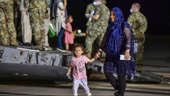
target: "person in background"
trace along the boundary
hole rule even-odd
[[[69,51],[70,50],[70,46],[69,45],[74,43],[74,34],[72,30],[72,26],[71,23],[73,22],[73,18],[74,17],[70,16],[68,17],[68,21],[66,25],[65,33],[65,37],[64,41],[66,50]]]
[[[145,38],[145,33],[147,29],[147,20],[145,16],[140,12],[141,5],[138,3],[133,3],[130,10],[131,14],[128,18],[128,22],[131,26],[134,33],[135,39],[136,39],[136,43],[138,43],[137,49],[136,58],[138,69],[139,73],[140,72],[142,71],[143,59],[144,46]]]
[[[134,40],[133,34],[131,30],[130,25],[126,22],[124,21],[124,17],[122,12],[120,8],[118,8],[116,7],[111,10],[111,17],[110,15],[111,20],[108,29],[108,31],[106,32],[102,42],[101,49],[99,49],[100,52],[105,50],[106,54],[104,65],[104,72],[107,79],[111,84],[116,91],[115,94],[115,96],[124,96],[124,94],[126,87],[126,77],[128,76],[133,78],[135,74],[136,70],[135,71],[136,66],[135,65],[133,49],[134,49],[134,44],[133,40]],[[120,57],[123,56],[123,58]]]
[[[64,9],[66,9],[67,5],[67,0],[50,0],[49,9],[50,7],[50,19],[53,25],[55,25],[57,14],[57,9],[58,11],[57,7],[58,9],[58,3],[62,1],[63,3]]]
[[[95,9],[91,10],[92,11],[94,10],[94,14],[92,15],[90,14],[91,12],[89,14],[85,14],[90,18],[92,19],[88,25],[86,31],[87,36],[85,42],[85,48],[86,46],[85,50],[87,57],[91,58],[92,52],[92,46],[94,42],[94,41],[98,40],[97,41],[96,47],[97,45],[98,49],[102,41],[104,35],[107,29],[109,20],[110,12],[106,5],[104,4],[105,0],[96,0],[93,2],[94,8]]]
[[[66,75],[69,76],[69,73],[70,75],[72,68],[73,70],[72,74],[73,76],[73,94],[74,96],[78,96],[78,89],[80,84],[84,89],[87,95],[87,96],[91,96],[92,94],[90,93],[90,89],[89,89],[87,80],[86,69],[85,65],[90,62],[92,62],[99,57],[99,54],[96,54],[96,56],[94,58],[90,59],[83,55],[84,51],[82,46],[78,44],[74,46],[74,56],[72,57],[71,64]]]
[[[67,0],[57,0],[58,4],[57,2],[57,12],[56,17],[55,26],[57,37],[57,48],[63,49],[63,39],[66,26],[66,14]]]

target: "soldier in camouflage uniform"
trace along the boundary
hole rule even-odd
[[[96,3],[97,1],[97,6],[95,3],[88,5],[86,12],[86,16],[92,17],[92,20],[87,22],[87,27],[86,31],[87,35],[85,42],[86,49],[85,47],[85,49],[88,57],[90,58],[91,56],[92,50],[92,46],[95,40],[97,40],[97,46],[99,47],[102,41],[104,35],[108,26],[109,16],[110,18],[110,12],[109,10],[103,2],[105,1],[103,0],[95,0]],[[90,15],[90,12],[93,11],[94,9],[94,15]]]
[[[0,44],[3,45],[7,45],[18,46],[18,43],[16,39],[17,35],[16,37],[16,30],[14,26],[14,9],[13,11],[14,4],[14,0],[0,0]]]
[[[45,14],[47,10],[48,3],[46,3],[46,0],[29,0],[29,8],[30,18],[31,28],[32,26],[33,39],[35,43],[41,51],[42,50],[43,50],[45,42],[45,35],[44,22]]]
[[[131,26],[134,33],[135,39],[136,39],[138,44],[138,49],[136,50],[138,50],[136,54],[136,60],[138,67],[138,71],[142,71],[143,57],[144,47],[145,37],[145,33],[147,29],[147,22],[146,18],[140,11],[140,4],[138,3],[133,3],[130,11],[131,11],[132,14],[128,17],[128,22]]]

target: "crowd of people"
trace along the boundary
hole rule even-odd
[[[1,15],[0,24],[0,40],[1,38],[0,44],[3,45],[19,46],[20,45],[27,45],[29,46],[34,45],[40,50],[50,50],[51,48],[48,42],[49,26],[52,25],[57,36],[56,37],[58,38],[57,47],[60,48],[64,45],[62,45],[63,41],[60,39],[63,39],[64,33],[66,30],[66,23],[67,13],[66,9],[67,5],[67,0],[1,0],[0,3],[0,11]]]
[[[88,88],[85,64],[92,62],[104,54],[105,59],[104,64],[104,72],[107,79],[111,84],[115,90],[115,96],[123,96],[126,88],[126,78],[129,77],[133,80],[136,70],[136,64],[141,65],[143,64],[143,55],[145,38],[145,34],[147,27],[147,22],[146,18],[140,11],[141,7],[139,3],[133,3],[130,10],[131,13],[126,22],[123,13],[121,9],[117,7],[113,7],[110,11],[106,4],[106,0],[93,0],[95,1],[87,6],[85,14],[84,14],[87,19],[85,43],[85,48],[79,44],[74,44],[75,35],[72,26],[74,20],[72,15],[67,13],[67,0],[0,0],[0,44],[7,46],[18,46],[19,44],[17,38],[19,36],[23,37],[21,41],[25,45],[35,45],[40,50],[51,50],[51,47],[49,45],[48,34],[50,34],[49,27],[51,26],[56,35],[57,41],[56,43],[58,48],[63,49],[64,45],[66,50],[70,51],[70,45],[75,45],[73,51],[74,56],[72,57],[71,64],[68,71],[66,75],[70,74],[73,68],[73,92],[74,96],[78,96],[78,88],[80,84],[85,90],[87,95],[90,96],[92,95],[89,88]],[[138,71],[142,71],[140,66]],[[95,44],[94,41],[98,41]],[[92,46],[95,45],[95,48]]]

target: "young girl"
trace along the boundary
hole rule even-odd
[[[66,25],[65,33],[65,37],[64,42],[66,46],[65,46],[67,51],[69,51],[69,45],[74,43],[74,34],[72,30],[72,25],[70,24],[74,21],[73,20],[72,16],[69,16],[68,19],[68,21]]]
[[[87,95],[87,96],[91,96],[90,90],[89,90],[87,82],[86,68],[85,65],[86,64],[90,62],[92,62],[99,57],[99,54],[96,54],[95,58],[90,59],[92,60],[89,59],[85,56],[83,54],[84,50],[83,52],[83,47],[80,45],[75,45],[74,50],[74,56],[72,57],[71,64],[66,75],[69,76],[70,73],[73,68],[72,76],[73,74],[73,92],[74,96],[78,96],[78,88],[80,84],[85,90]]]

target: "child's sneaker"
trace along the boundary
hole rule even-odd
[[[92,96],[92,94],[90,93],[88,93],[87,96]]]

